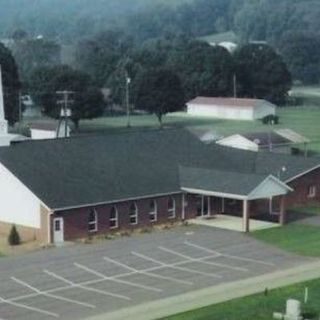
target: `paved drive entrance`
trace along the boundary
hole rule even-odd
[[[0,259],[0,319],[7,320],[32,319],[81,319],[138,305],[225,283],[260,275],[295,266],[312,260],[291,255],[263,244],[243,234],[236,232],[198,226],[182,227],[167,231],[121,238],[94,245],[75,245],[64,248],[48,250],[18,257]]]

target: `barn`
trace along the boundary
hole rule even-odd
[[[261,119],[268,115],[275,115],[276,111],[276,106],[265,100],[255,99],[227,98],[198,97],[197,97],[187,103],[187,113],[192,116],[196,116],[218,118],[222,119],[245,120],[254,120]]]
[[[45,140],[32,140],[0,148],[0,190],[2,197],[0,205],[0,229],[8,234],[11,225],[15,224],[24,240],[33,239],[43,243],[56,243],[90,236],[140,228],[171,222],[199,218],[213,217],[218,214],[239,214],[243,220],[243,231],[248,232],[250,228],[250,218],[268,210],[268,204],[272,198],[281,224],[286,222],[286,206],[293,204],[320,200],[319,186],[320,182],[320,160],[281,154],[259,153],[235,149],[217,145],[206,145],[187,130],[180,129],[159,130],[136,131]]]

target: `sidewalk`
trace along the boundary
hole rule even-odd
[[[318,261],[301,265],[297,267],[238,281],[219,285],[172,297],[147,303],[124,309],[119,310],[115,312],[104,314],[86,319],[87,320],[119,320],[128,319],[151,320],[157,319],[199,308],[237,298],[261,292],[267,287],[271,289],[277,288],[317,278],[320,278],[320,260]]]

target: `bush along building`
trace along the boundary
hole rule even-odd
[[[138,228],[199,217],[213,217],[217,214],[235,214],[243,217],[243,232],[250,231],[250,217],[258,218],[267,212],[276,212],[279,223],[283,224],[286,220],[286,206],[294,204],[319,200],[320,168],[320,159],[297,157],[284,154],[260,153],[230,148],[214,144],[208,145],[203,143],[186,130],[151,130],[145,131],[76,137],[51,140],[27,141],[0,148],[0,190],[2,197],[0,212],[0,229],[8,233],[14,223],[23,240],[35,238],[44,243],[55,243],[123,230]]]

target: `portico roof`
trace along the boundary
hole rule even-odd
[[[184,167],[179,167],[180,182],[182,190],[191,193],[215,196],[234,199],[245,200],[263,199],[286,194],[292,190],[290,187],[272,175],[266,175],[242,173],[237,172],[216,170],[200,168]]]

